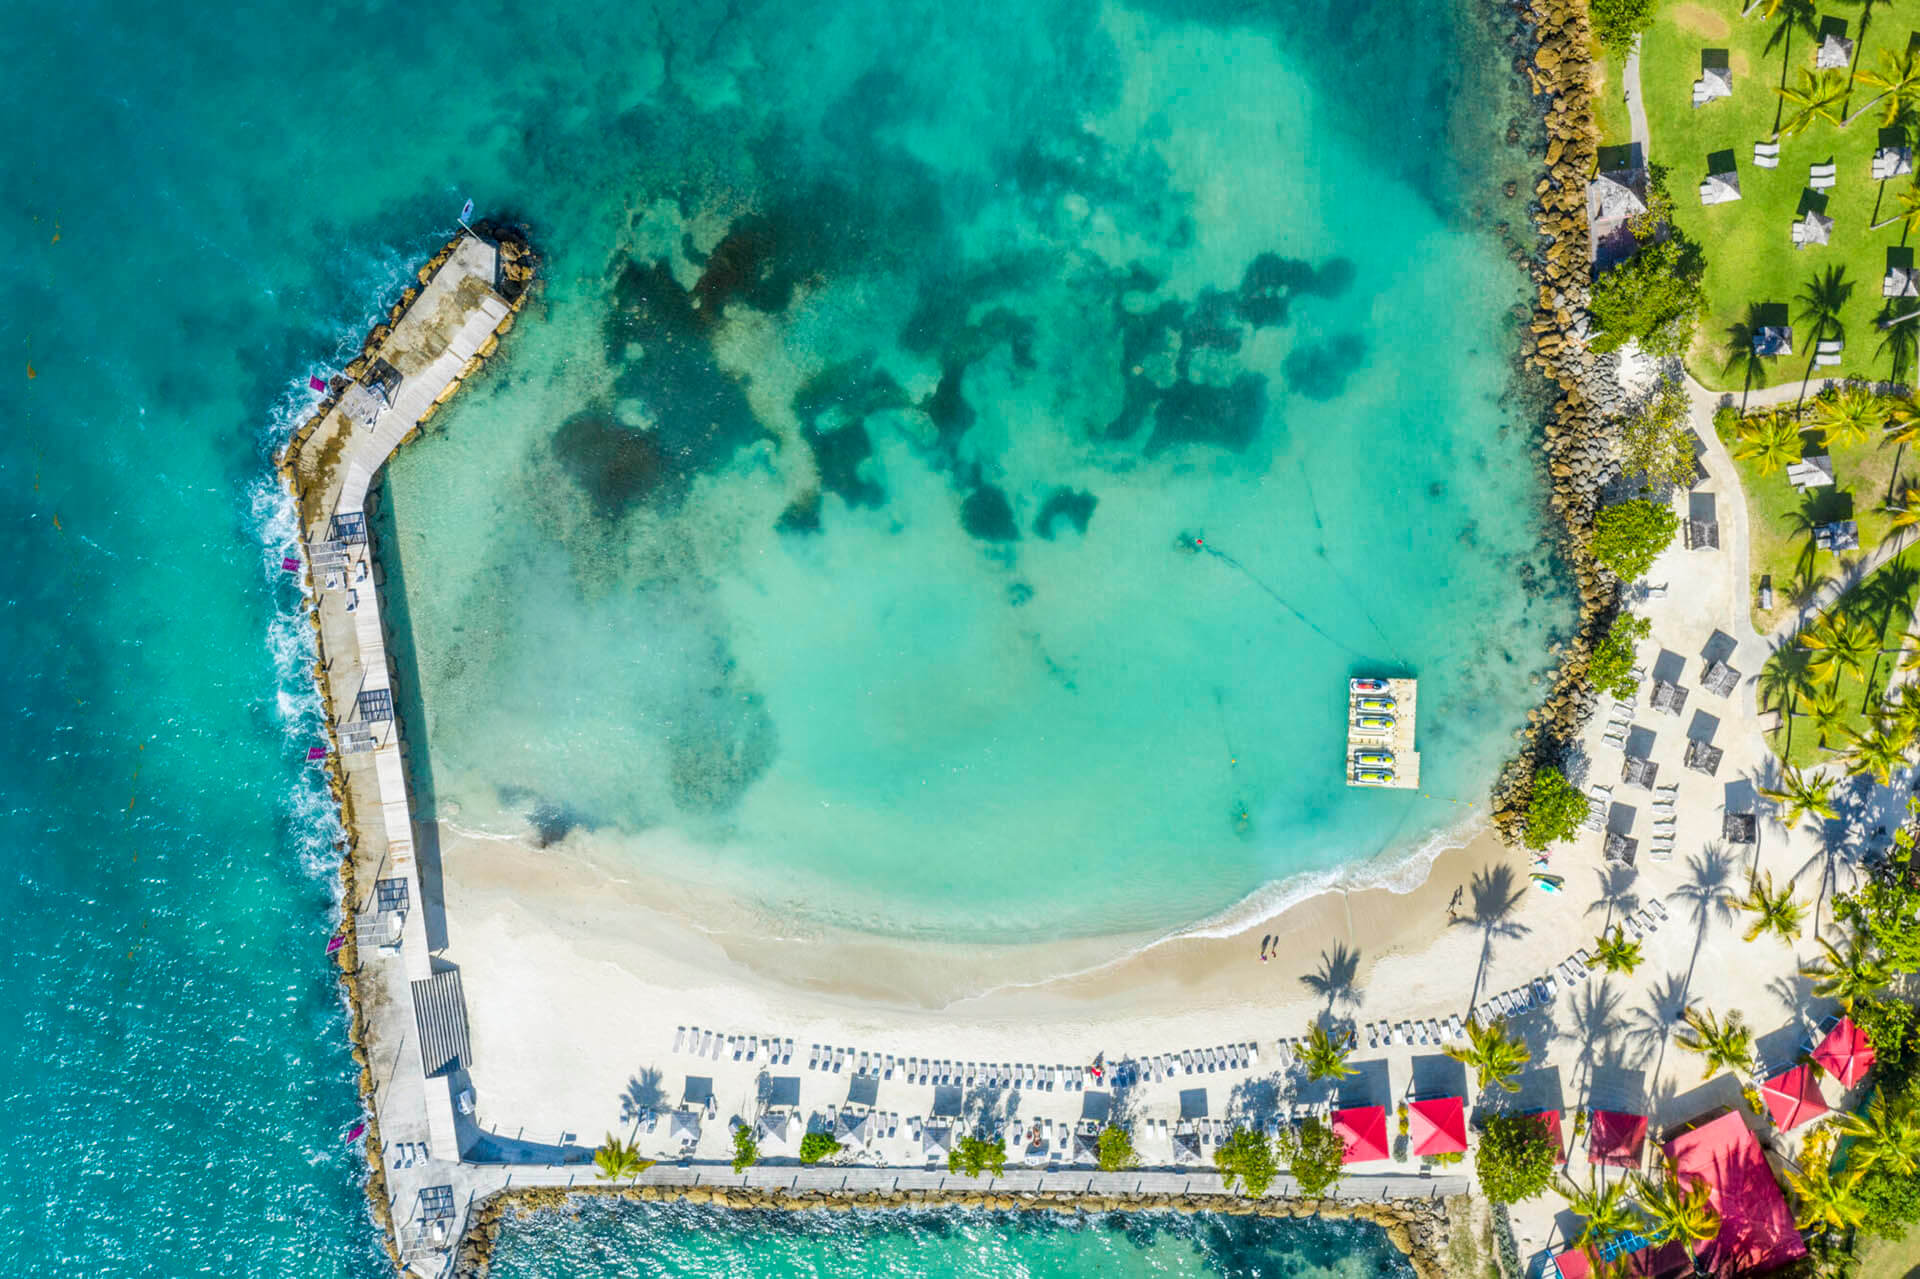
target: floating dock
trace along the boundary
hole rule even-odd
[[[1349,684],[1346,776],[1348,785],[1372,788],[1417,789],[1420,783],[1420,756],[1415,749],[1417,712],[1417,679],[1389,679],[1384,691],[1360,690]],[[1390,708],[1367,706],[1374,700],[1391,703]]]

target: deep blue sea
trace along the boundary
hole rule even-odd
[[[1292,873],[1419,842],[1484,793],[1568,608],[1543,550],[1524,411],[1505,391],[1514,307],[1524,292],[1490,227],[1525,215],[1498,188],[1527,165],[1501,138],[1520,111],[1501,50],[1447,0],[1047,0],[1013,7],[942,2],[257,6],[76,3],[17,11],[0,36],[9,253],[0,262],[0,508],[15,555],[0,575],[10,728],[0,745],[8,946],[0,977],[0,1088],[12,1137],[1,1154],[0,1251],[10,1275],[378,1275],[384,1264],[364,1208],[345,1020],[323,945],[335,925],[334,832],[305,750],[320,728],[269,457],[308,405],[307,376],[336,370],[466,199],[531,227],[549,276],[498,365],[394,476],[393,516],[416,618],[472,610],[472,649],[441,627],[419,645],[436,793],[474,823],[608,831],[642,860],[689,847],[730,891],[788,870],[775,904],[851,924],[939,932],[945,881],[903,833],[980,823],[940,855],[973,868],[953,926],[990,918],[993,936],[1178,922]],[[501,1257],[508,1275],[1386,1273],[1376,1246],[1299,1225],[1056,1226],[961,1218],[803,1223],[599,1211],[512,1234]],[[1426,761],[1436,796],[1349,796],[1314,744],[1338,719],[1322,691],[1369,663],[1422,675]],[[532,653],[555,656],[547,685],[503,678]],[[838,802],[845,822],[800,821]]]

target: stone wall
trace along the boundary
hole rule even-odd
[[[487,1273],[492,1250],[507,1217],[570,1208],[575,1195],[609,1196],[635,1202],[681,1202],[738,1211],[969,1210],[999,1212],[1029,1211],[1071,1215],[1120,1212],[1214,1213],[1239,1216],[1349,1218],[1379,1224],[1395,1247],[1408,1257],[1419,1279],[1447,1279],[1447,1241],[1454,1228],[1463,1228],[1469,1205],[1465,1195],[1446,1200],[1402,1200],[1388,1201],[1148,1194],[1102,1195],[1058,1191],[1008,1193],[962,1190],[846,1193],[725,1188],[653,1186],[593,1186],[503,1191],[475,1206],[452,1272],[455,1279],[479,1279]]]
[[[1562,526],[1561,550],[1580,598],[1580,632],[1561,651],[1546,699],[1529,714],[1518,755],[1507,764],[1493,791],[1493,820],[1510,843],[1522,837],[1536,767],[1556,763],[1595,705],[1595,695],[1587,676],[1593,646],[1610,625],[1619,605],[1619,583],[1594,562],[1589,547],[1602,484],[1613,465],[1610,412],[1619,397],[1614,361],[1588,352],[1586,308],[1590,278],[1585,189],[1597,163],[1598,135],[1592,111],[1591,35],[1586,0],[1526,0],[1519,6],[1533,30],[1537,47],[1517,64],[1542,106],[1546,135],[1545,172],[1535,185],[1537,251],[1528,264],[1537,296],[1523,340],[1524,364],[1543,380],[1549,403],[1540,444],[1550,486],[1550,507]]]

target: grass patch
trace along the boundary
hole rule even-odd
[[[1920,1273],[1920,1233],[1910,1231],[1901,1239],[1892,1241],[1876,1238],[1863,1241],[1860,1247],[1858,1267],[1854,1272],[1856,1279],[1910,1279]]]
[[[1708,262],[1704,285],[1709,304],[1687,366],[1707,387],[1739,391],[1747,383],[1748,367],[1739,353],[1756,308],[1786,306],[1795,326],[1795,354],[1753,369],[1755,385],[1799,379],[1810,369],[1813,343],[1797,301],[1815,272],[1838,266],[1854,287],[1841,315],[1846,345],[1843,364],[1821,375],[1886,379],[1892,370],[1892,354],[1876,326],[1888,249],[1909,242],[1899,223],[1870,233],[1870,223],[1893,212],[1895,194],[1909,179],[1875,182],[1870,177],[1872,155],[1879,142],[1879,110],[1861,116],[1844,130],[1822,123],[1782,143],[1778,169],[1753,166],[1753,143],[1772,137],[1780,113],[1779,84],[1798,82],[1801,68],[1811,68],[1817,38],[1802,27],[1784,28],[1778,19],[1740,18],[1740,0],[1693,0],[1660,8],[1642,41],[1641,74],[1653,160],[1669,168],[1676,226],[1702,246]],[[1810,164],[1835,162],[1838,184],[1826,194],[1825,213],[1834,219],[1831,245],[1796,251],[1789,235],[1807,189]],[[1844,18],[1856,43],[1856,70],[1876,67],[1881,50],[1905,48],[1912,24],[1877,9],[1863,36],[1856,7],[1821,13],[1822,19]],[[1733,96],[1695,109],[1691,104],[1691,84],[1699,77],[1703,49],[1726,49],[1733,72]],[[1743,199],[1711,208],[1700,205],[1695,187],[1707,174],[1711,154],[1732,151]],[[1872,92],[1856,84],[1846,110],[1859,110]]]
[[[1909,549],[1892,559],[1841,597],[1824,616],[1838,615],[1865,619],[1878,635],[1881,649],[1899,649],[1920,587],[1920,549]],[[1899,659],[1896,653],[1885,653],[1860,673],[1840,669],[1837,680],[1826,680],[1847,710],[1844,728],[1861,732],[1870,727],[1865,708],[1878,702]],[[1817,732],[1808,718],[1788,716],[1768,741],[1776,756],[1800,769],[1832,759],[1845,744],[1844,738],[1830,741],[1830,748],[1821,748]],[[1800,700],[1793,693],[1781,691],[1788,684],[1784,672],[1795,654],[1787,650],[1770,656],[1760,680],[1760,698],[1764,710]]]
[[[1855,519],[1859,526],[1861,553],[1878,545],[1889,531],[1889,517],[1884,508],[1897,466],[1914,462],[1911,451],[1872,442],[1831,450],[1836,484],[1831,488],[1798,493],[1781,470],[1763,477],[1754,462],[1734,460],[1748,508],[1750,580],[1748,597],[1754,628],[1764,635],[1793,611],[1797,583],[1817,582],[1838,572],[1838,556],[1812,546],[1812,527],[1837,519]],[[1775,602],[1769,611],[1758,608],[1758,588],[1762,576],[1771,576]],[[1805,457],[1828,453],[1816,433],[1804,433]],[[1715,429],[1730,450],[1736,442],[1718,421]]]
[[[1592,91],[1592,105],[1601,146],[1625,146],[1631,141],[1631,123],[1625,100],[1620,72],[1596,40],[1591,43]]]

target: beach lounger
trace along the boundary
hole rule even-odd
[[[785,1038],[782,1045],[781,1061],[783,1065],[791,1065],[793,1060],[795,1048],[795,1041],[791,1038]]]
[[[1645,932],[1650,935],[1658,931],[1660,922],[1649,909],[1643,908],[1637,917]]]
[[[1449,1017],[1448,1027],[1451,1037],[1456,1039],[1465,1037],[1465,1028],[1463,1020],[1459,1014],[1454,1014]]]
[[[1276,1041],[1276,1054],[1281,1070],[1285,1071],[1291,1068],[1293,1061],[1293,1051],[1290,1039],[1283,1037]]]
[[[708,1031],[701,1034],[697,1046],[690,1043],[689,1047],[695,1056],[704,1056],[707,1051],[712,1039],[712,1032]]]
[[[1378,1040],[1375,1025],[1375,1023],[1369,1022],[1365,1027],[1368,1049],[1374,1049],[1378,1047]]]
[[[1574,953],[1575,958],[1579,961],[1582,967],[1590,971],[1591,963],[1591,957],[1589,952],[1584,948],[1578,948]]]
[[[1257,1065],[1259,1060],[1259,1056],[1257,1048],[1257,1043],[1250,1041],[1244,1045],[1246,1055],[1250,1063]]]
[[[1650,899],[1649,906],[1664,921],[1669,920],[1670,917],[1662,901],[1658,898]]]
[[[1438,1019],[1430,1018],[1427,1023],[1427,1027],[1430,1043],[1437,1045],[1443,1042],[1442,1026]]]
[[[1643,934],[1636,920],[1630,916],[1622,915],[1620,923],[1635,941],[1643,940]]]
[[[713,1060],[718,1061],[722,1059],[723,1053],[727,1043],[730,1043],[732,1037],[723,1038],[716,1036],[712,1057]]]
[[[686,1026],[680,1026],[677,1029],[672,1048],[672,1052],[676,1053],[680,1053],[686,1034]]]

